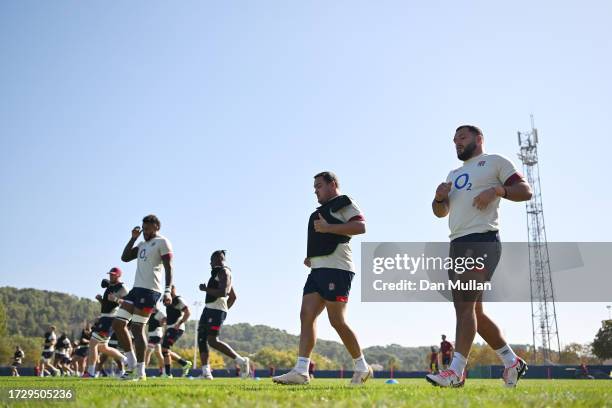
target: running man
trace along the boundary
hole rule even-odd
[[[232,349],[229,345],[218,338],[222,324],[226,318],[228,310],[232,307],[237,298],[232,282],[232,276],[230,268],[225,264],[226,250],[218,250],[213,252],[210,259],[211,275],[207,284],[200,284],[200,290],[206,292],[205,307],[200,318],[198,326],[198,344],[202,367],[202,373],[201,378],[208,380],[213,380],[212,373],[209,362],[209,346],[224,354],[233,360],[242,374],[242,378],[247,378],[250,372],[250,362],[248,357],[242,357]]]
[[[11,376],[14,376],[19,377],[18,369],[22,364],[25,357],[25,354],[18,344],[16,348],[14,355],[13,361],[11,365]]]
[[[484,258],[484,268],[470,270],[460,274],[449,269],[449,281],[464,283],[490,281],[501,255],[501,245],[499,237],[498,210],[501,198],[517,202],[531,200],[531,188],[511,162],[503,156],[483,153],[484,135],[477,126],[464,125],[457,128],[453,139],[459,160],[464,161],[462,166],[450,172],[445,182],[438,185],[432,205],[433,213],[440,218],[449,216],[450,238],[450,258]],[[505,365],[503,377],[506,387],[514,387],[527,368],[526,363],[515,354],[503,337],[499,328],[483,311],[482,290],[456,290],[452,292],[456,318],[455,350],[449,369],[436,374],[427,374],[426,379],[434,385],[445,387],[458,387],[464,385],[464,373],[471,346],[477,333],[494,349]]]
[[[62,333],[62,335],[57,339],[57,343],[55,349],[55,364],[61,371],[63,376],[68,376],[72,375],[72,370],[70,369],[70,365],[72,361],[70,357],[71,353],[71,342],[66,333]]]
[[[82,330],[79,340],[78,344],[76,346],[73,359],[75,366],[76,375],[79,376],[85,373],[90,340],[92,333],[91,326],[87,323]]]
[[[450,364],[452,358],[452,354],[454,349],[451,343],[446,340],[446,335],[442,334],[441,337],[442,340],[440,344],[441,361],[443,370],[447,370]]]
[[[148,342],[145,357],[145,365],[148,366],[150,361],[151,355],[155,354],[157,360],[160,376],[164,376],[164,360],[161,348],[161,341],[164,336],[164,326],[167,322],[166,315],[156,307],[149,319],[147,327],[148,329]]]
[[[54,366],[53,361],[54,352],[57,339],[55,332],[56,328],[52,324],[44,335],[44,341],[43,350],[41,355],[40,376],[42,377],[46,371],[45,366],[49,367],[52,371],[54,375],[58,375],[60,371]]]
[[[182,374],[184,378],[187,375],[193,364],[189,361],[184,359],[176,353],[170,350],[176,341],[178,341],[183,334],[185,329],[185,322],[190,318],[190,311],[188,307],[181,296],[177,295],[176,288],[173,284],[171,287],[171,303],[166,306],[166,321],[167,327],[163,339],[161,348],[164,361],[165,372],[161,378],[172,378],[171,370],[172,360],[176,360],[182,367]]]
[[[340,194],[338,178],[331,172],[323,172],[314,176],[314,189],[320,206],[309,218],[308,231],[307,256],[303,263],[311,270],[304,287],[300,316],[301,322],[301,330],[297,363],[291,371],[283,375],[273,377],[274,382],[282,384],[308,384],[310,380],[308,373],[310,357],[316,341],[316,319],[325,308],[331,324],[337,332],[354,361],[355,369],[350,385],[361,385],[372,376],[372,368],[367,364],[355,334],[348,325],[345,319],[348,299],[355,268],[349,243],[351,236],[365,233],[365,219],[359,208],[348,196]]]
[[[154,215],[146,215],[142,221],[142,228],[136,226],[132,231],[132,235],[125,247],[121,257],[122,261],[127,262],[137,259],[137,268],[133,287],[124,299],[118,312],[113,322],[112,328],[116,332],[121,347],[125,350],[127,358],[127,372],[120,378],[128,380],[145,380],[145,352],[147,345],[145,330],[145,326],[163,292],[163,303],[168,306],[171,302],[172,268],[172,247],[170,241],[158,233],[161,226],[160,220]],[[133,344],[126,325],[131,321],[134,338]],[[134,245],[142,231],[144,239],[135,247]],[[162,284],[162,269],[165,273],[165,288]]]
[[[109,356],[116,360],[125,362],[126,358],[114,348],[110,347],[108,343],[111,336],[112,326],[117,310],[123,298],[127,295],[127,291],[123,283],[120,279],[122,275],[121,269],[117,267],[112,267],[108,273],[110,279],[103,279],[100,286],[106,290],[102,295],[98,294],[96,298],[100,304],[100,315],[94,327],[91,336],[87,357],[87,371],[83,373],[83,378],[90,378],[95,377],[96,373],[97,364],[99,360],[99,353]]]

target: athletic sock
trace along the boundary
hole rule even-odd
[[[178,360],[179,364],[184,367],[185,366],[187,365],[187,361],[184,359],[182,358]]]
[[[132,371],[137,363],[135,354],[133,350],[130,350],[130,351],[126,353],[127,365],[128,371]]]
[[[202,367],[203,374],[211,373],[211,369],[210,364],[207,364]]]
[[[243,364],[246,360],[245,358],[237,354],[234,360],[235,363],[239,364]]]
[[[145,370],[146,367],[145,366],[144,362],[138,362],[136,366],[137,373],[139,377],[144,377],[146,373]]]
[[[508,344],[505,345],[505,346],[495,351],[502,361],[503,361],[505,368],[508,368],[512,366],[516,362],[517,356]]]
[[[450,369],[455,372],[457,376],[462,377],[463,377],[463,373],[467,363],[467,359],[464,356],[457,352],[455,352],[453,356],[453,358],[450,365]]]
[[[87,371],[92,377],[95,376],[96,371],[95,366],[96,365],[89,365]]]
[[[165,371],[166,375],[171,375],[171,365],[169,364],[165,364]]]
[[[294,370],[301,374],[303,374],[307,375],[310,362],[310,358],[306,357],[298,357],[297,360]]]
[[[354,360],[355,370],[359,372],[367,372],[368,368],[367,363],[363,354],[362,355],[355,359]]]

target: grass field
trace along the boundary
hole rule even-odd
[[[114,379],[78,379],[64,378],[0,377],[1,401],[2,406],[38,407],[45,406],[100,407],[207,407],[247,406],[270,407],[304,407],[323,406],[346,407],[481,407],[566,407],[570,406],[587,407],[612,407],[612,380],[522,380],[517,389],[504,389],[500,380],[469,380],[463,389],[441,389],[432,387],[423,380],[401,379],[394,385],[387,384],[381,379],[376,379],[359,388],[351,388],[346,385],[348,380],[316,379],[308,386],[283,386],[274,384],[267,378],[259,380],[219,379],[212,381],[181,379],[149,379],[145,382],[124,382]],[[11,388],[73,388],[76,400],[67,402],[36,401],[14,402],[7,399],[7,391]]]

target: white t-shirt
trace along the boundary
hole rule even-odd
[[[474,233],[483,233],[489,231],[495,231],[499,230],[498,217],[498,212],[500,197],[496,197],[483,211],[473,206],[473,199],[484,190],[504,184],[514,174],[520,174],[512,162],[500,155],[483,153],[464,162],[463,166],[450,172],[446,180],[452,184],[449,196],[449,205],[450,211],[449,218],[450,240]]]
[[[141,241],[138,245],[137,268],[133,287],[143,288],[163,293],[162,278],[164,271],[162,260],[162,256],[172,254],[172,247],[170,241],[164,237],[159,235],[148,241]]]
[[[345,243],[340,243],[332,254],[324,256],[312,257],[310,259],[312,269],[317,268],[331,268],[344,270],[354,272],[355,268],[352,258],[352,253],[349,242]],[[357,204],[356,204],[351,197],[352,204],[342,208],[337,212],[329,212],[333,217],[345,223],[346,223],[355,217],[359,217],[358,219],[364,220],[363,214]]]

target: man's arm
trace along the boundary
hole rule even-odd
[[[172,258],[172,254],[170,253],[162,256],[162,262],[164,267],[165,273],[165,290],[163,296],[163,302],[166,306],[172,302],[170,294],[170,288],[172,284],[173,273]]]
[[[437,188],[434,199],[432,202],[432,209],[435,216],[439,218],[442,218],[447,216],[450,210],[449,201],[448,195],[449,195],[452,183],[450,182],[441,183]]]
[[[508,179],[504,184],[503,188],[505,191],[505,197],[502,193],[502,197],[515,202],[529,201],[532,197],[532,191],[530,185],[521,177],[517,173]]]
[[[352,219],[345,223],[341,224],[329,224],[319,213],[318,219],[314,221],[314,228],[316,232],[325,233],[330,233],[340,235],[350,235],[350,236],[362,234],[366,233],[366,226],[362,216],[357,219]]]
[[[227,306],[228,304],[228,309],[232,307],[235,302],[237,298],[236,294],[234,290],[234,287],[232,286],[230,291],[228,295]]]
[[[181,318],[175,325],[176,328],[180,327],[183,323],[187,322],[190,317],[191,313],[189,308],[190,307],[186,306],[182,309],[183,314]]]
[[[138,248],[133,246],[141,232],[140,227],[135,227],[132,231],[132,236],[126,245],[123,251],[121,258],[122,262],[129,262],[132,260],[137,258],[138,254]]]
[[[219,272],[219,288],[209,288],[204,285],[200,285],[200,289],[213,296],[218,297],[224,297],[228,296],[232,288],[231,281],[231,275],[226,268]],[[204,287],[204,289],[201,288]]]

